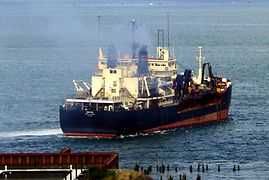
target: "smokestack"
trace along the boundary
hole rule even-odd
[[[149,74],[148,64],[147,60],[148,58],[148,54],[147,47],[148,46],[144,45],[140,48],[138,58],[138,67],[137,72],[139,76],[145,76]]]

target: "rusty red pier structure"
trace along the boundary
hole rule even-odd
[[[1,174],[9,172],[10,174],[16,172],[29,172],[56,171],[54,172],[61,171],[65,171],[71,173],[71,177],[67,179],[73,179],[72,170],[76,170],[74,174],[78,175],[78,169],[79,173],[88,168],[95,167],[93,168],[112,169],[117,169],[119,166],[119,161],[118,154],[114,152],[71,152],[72,149],[66,148],[57,153],[0,153],[0,178]]]

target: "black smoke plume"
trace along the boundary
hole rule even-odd
[[[138,67],[137,72],[139,76],[145,76],[149,74],[148,64],[147,60],[148,56],[147,46],[145,45],[144,45],[139,49],[138,56]]]
[[[117,64],[117,60],[118,54],[117,56],[117,51],[114,45],[110,45],[108,48],[107,64],[108,67],[111,68],[116,68]]]

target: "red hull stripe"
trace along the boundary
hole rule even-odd
[[[220,111],[212,113],[197,117],[187,119],[178,121],[178,122],[173,123],[165,125],[160,126],[155,128],[148,129],[143,132],[147,132],[146,133],[157,131],[171,129],[177,128],[190,126],[194,125],[203,124],[211,122],[224,120],[228,118],[228,109],[225,109]]]
[[[70,132],[68,133],[64,133],[65,136],[78,137],[87,137],[102,138],[113,138],[118,136],[115,134],[98,133],[91,133],[75,132]]]

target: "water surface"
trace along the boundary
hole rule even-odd
[[[269,10],[269,4],[261,1],[255,2],[234,1],[228,2],[194,1],[190,3],[186,2],[169,1],[165,3],[161,1],[91,1],[80,0],[36,1],[0,0],[0,7],[0,130],[0,146],[2,152],[47,151],[57,151],[66,146],[78,151],[117,151],[120,155],[120,167],[133,167],[136,162],[147,165],[155,164],[157,160],[182,168],[182,172],[186,172],[190,163],[207,162],[211,169],[209,173],[202,175],[210,179],[268,179],[269,156],[268,109],[269,101],[268,80],[269,58]],[[72,95],[74,91],[72,83],[73,78],[87,80],[94,71],[96,66],[97,47],[113,44],[120,50],[124,52],[130,51],[130,20],[135,18],[138,26],[138,38],[140,42],[149,46],[153,54],[156,43],[156,28],[166,28],[166,14],[170,14],[171,42],[175,48],[178,63],[181,71],[187,68],[196,68],[195,55],[197,46],[205,47],[206,60],[212,63],[214,72],[231,79],[233,83],[233,95],[229,121],[198,127],[181,129],[156,135],[133,137],[111,140],[76,139],[63,137],[62,133],[59,127],[58,106],[62,103],[65,97]],[[96,21],[98,14],[102,16],[101,21],[100,40],[98,41]],[[231,172],[232,165],[241,163],[241,171],[237,173]],[[216,173],[216,163],[221,163],[224,169],[221,173]]]

